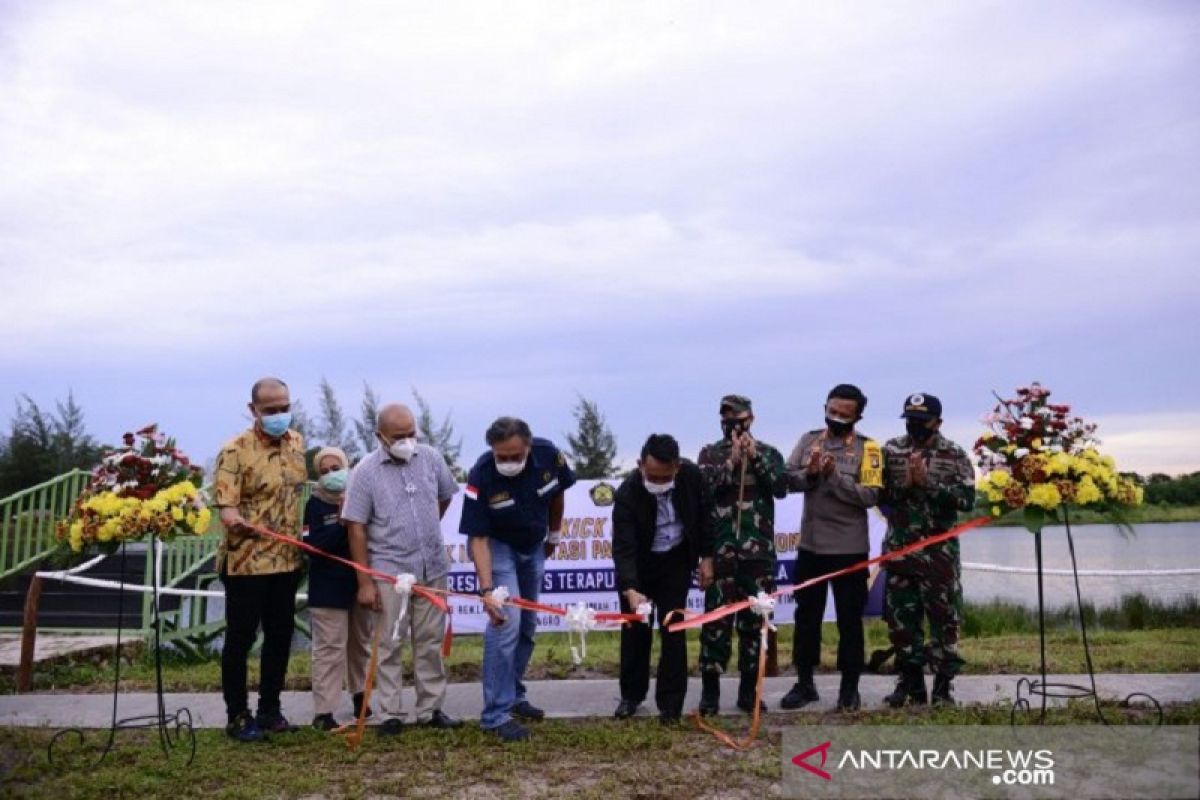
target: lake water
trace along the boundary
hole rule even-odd
[[[1122,535],[1115,526],[1101,525],[1071,526],[1079,569],[1126,570],[1200,568],[1200,522],[1136,524],[1134,536]],[[1080,585],[1084,601],[1100,607],[1114,604],[1123,595],[1140,592],[1149,597],[1169,601],[1179,600],[1187,595],[1200,596],[1200,575],[1180,576],[1080,576]],[[985,528],[966,533],[961,540],[962,561],[1017,567],[1035,567],[1034,536],[1022,528]],[[970,601],[984,602],[997,598],[1036,607],[1036,576],[1005,574],[964,569],[963,576],[964,598]],[[1071,564],[1064,527],[1051,527],[1043,530],[1043,561],[1046,569],[1070,569]],[[1069,576],[1044,576],[1044,589],[1048,608],[1075,603],[1073,583]]]

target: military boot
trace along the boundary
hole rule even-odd
[[[900,708],[907,704],[923,705],[928,703],[928,696],[925,684],[923,667],[905,666],[901,670],[895,690],[884,698],[885,703],[892,708]]]
[[[956,702],[951,693],[952,689],[952,676],[942,673],[938,673],[934,678],[931,698],[933,706],[955,706]]]
[[[738,692],[737,707],[747,713],[753,713],[755,707],[757,683],[757,671],[741,672]],[[759,699],[758,706],[760,712],[766,712],[766,704]]]
[[[855,672],[844,672],[841,676],[837,705],[838,711],[858,711],[861,706],[861,699],[858,689],[860,675]]]
[[[699,707],[699,713],[703,716],[714,716],[719,712],[720,690],[720,674],[716,672],[706,672],[702,672],[702,692]]]
[[[801,708],[809,703],[819,701],[819,696],[813,678],[813,671],[811,667],[797,667],[797,681],[780,701],[781,708],[791,710]]]

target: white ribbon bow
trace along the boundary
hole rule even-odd
[[[568,607],[565,619],[573,663],[579,666],[586,657],[586,635],[588,631],[596,629],[596,611],[581,602]],[[574,634],[579,634],[580,644],[577,649],[573,642]]]
[[[410,573],[401,573],[396,576],[396,580],[393,586],[394,590],[400,597],[400,607],[397,615],[392,634],[393,641],[399,639],[402,621],[408,609],[409,601],[412,594],[413,588],[417,581],[416,576]]]

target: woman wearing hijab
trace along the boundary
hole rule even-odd
[[[315,715],[312,726],[321,730],[330,730],[338,725],[333,715],[340,703],[344,680],[353,694],[355,715],[359,714],[367,657],[361,638],[355,634],[356,615],[367,612],[356,606],[357,578],[351,568],[329,559],[314,555],[310,559],[308,593],[312,638],[312,687]],[[341,511],[348,475],[348,460],[342,449],[326,446],[315,455],[314,464],[319,477],[305,508],[304,538],[307,543],[333,555],[350,559],[346,527],[341,523]]]

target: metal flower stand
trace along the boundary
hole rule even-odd
[[[1034,532],[1036,567],[1040,656],[1040,679],[1031,680],[1023,677],[1017,682],[1016,695],[1010,714],[1010,723],[1015,724],[1018,711],[1028,713],[1032,711],[1031,698],[1041,697],[1038,723],[1044,722],[1049,698],[1072,700],[1091,700],[1100,721],[1105,725],[1110,724],[1103,711],[1097,689],[1082,600],[1073,536],[1067,507],[1063,505],[1063,519],[1071,562],[1081,635],[1089,682],[1087,686],[1062,682],[1052,682],[1047,679],[1045,615],[1043,580],[1042,530]],[[1120,703],[1120,707],[1129,707],[1133,698],[1143,698],[1157,710],[1157,724],[1162,725],[1164,718],[1162,706],[1153,696],[1143,692],[1135,692],[1126,696]]]
[[[99,756],[91,766],[98,766],[114,750],[118,731],[137,729],[156,729],[163,757],[171,760],[177,751],[186,757],[185,766],[190,766],[194,759],[196,750],[196,737],[190,710],[184,706],[172,712],[167,711],[163,692],[160,609],[158,556],[162,545],[157,537],[151,537],[150,557],[153,561],[150,571],[152,575],[152,603],[153,615],[156,712],[151,714],[118,719],[121,661],[121,637],[124,620],[126,545],[122,543],[119,550],[121,572],[117,616],[117,638],[114,647],[113,711],[106,741]],[[50,763],[56,763],[56,747],[61,751],[60,743],[72,738],[76,739],[76,746],[82,748],[86,735],[81,728],[67,728],[57,732],[48,744],[47,755]],[[66,760],[60,751],[58,761]]]

